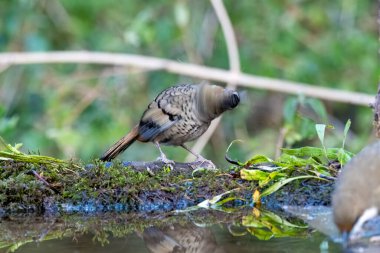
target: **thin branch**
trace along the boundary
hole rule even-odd
[[[234,31],[232,24],[229,17],[222,0],[211,0],[212,5],[217,16],[222,29],[227,48],[228,55],[230,68],[231,73],[240,74],[240,60],[236,37]],[[214,120],[206,132],[196,142],[192,148],[193,152],[200,153],[208,142],[213,134],[220,123],[222,115]],[[227,83],[227,88],[235,88],[238,83],[234,80]],[[188,161],[192,158],[190,154],[186,157],[186,161]]]
[[[233,27],[229,17],[222,0],[211,0],[212,5],[218,18],[220,24],[223,31],[224,38],[226,42],[228,55],[229,60],[230,70],[234,72],[240,72],[240,60],[237,42]]]
[[[366,106],[374,100],[374,96],[369,94],[347,91],[315,86],[307,84],[251,75],[242,73],[234,73],[221,69],[209,67],[186,63],[181,63],[174,61],[165,59],[146,56],[125,54],[77,51],[66,51],[64,52],[45,52],[37,53],[33,52],[11,53],[0,53],[0,67],[4,64],[15,65],[38,64],[67,63],[71,63],[76,64],[80,63],[129,66],[149,70],[164,70],[168,72],[193,77],[199,79],[209,80],[221,82],[235,82],[244,87],[263,89],[292,94],[303,94],[306,96],[318,98],[320,99]]]
[[[375,98],[375,101],[372,103],[370,105],[373,110],[374,114],[374,119],[373,124],[375,128],[376,137],[379,138],[380,138],[380,83],[378,87],[378,92]]]
[[[380,82],[378,86],[378,91],[374,102],[370,105],[373,110],[374,114],[374,119],[373,123],[375,128],[376,137],[379,138],[380,138]],[[380,6],[378,3],[378,14],[377,18],[378,30],[378,35],[380,36]],[[378,38],[380,39],[380,37]],[[379,2],[380,4],[380,1]]]

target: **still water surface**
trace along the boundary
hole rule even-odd
[[[95,253],[100,252],[115,253],[122,252],[126,253],[175,252],[221,252],[265,252],[269,253],[274,252],[296,252],[341,252],[341,246],[328,242],[329,250],[321,250],[321,243],[327,238],[319,233],[314,233],[310,236],[306,238],[275,238],[268,241],[261,241],[249,235],[239,237],[233,236],[229,233],[227,229],[219,226],[214,226],[208,229],[212,232],[209,237],[205,236],[202,240],[188,245],[182,244],[183,248],[179,247],[176,249],[169,250],[162,244],[173,245],[173,242],[168,242],[158,241],[158,238],[142,238],[136,234],[128,235],[122,238],[116,238],[112,237],[108,238],[109,242],[103,246],[98,243],[93,241],[93,234],[84,235],[73,240],[72,238],[56,239],[38,243],[29,243],[19,248],[16,252],[50,252],[59,253],[63,252],[82,253]],[[169,241],[173,238],[165,238]]]
[[[157,253],[172,252],[213,252],[217,253],[228,252],[287,252],[291,253],[304,252],[342,252],[341,246],[331,241],[329,237],[313,229],[304,227],[301,221],[293,220],[284,220],[274,214],[266,212],[252,212],[252,210],[245,210],[240,212],[229,213],[214,211],[206,211],[185,213],[153,214],[116,214],[68,215],[57,217],[11,217],[3,218],[0,223],[1,234],[0,239],[1,252],[32,253],[36,252],[57,253],[69,252],[76,253],[96,252],[118,253],[146,253],[153,252]]]

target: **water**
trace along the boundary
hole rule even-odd
[[[38,252],[50,252],[59,253],[63,252],[84,253],[89,252],[93,253],[100,252],[114,253],[121,252],[127,253],[172,252],[202,252],[206,253],[219,252],[242,252],[284,252],[340,252],[340,246],[330,242],[328,243],[329,249],[325,251],[320,250],[321,243],[327,238],[319,233],[314,233],[310,236],[306,238],[277,238],[267,241],[261,241],[250,235],[240,236],[241,237],[232,236],[225,227],[216,225],[209,228],[202,228],[203,232],[197,235],[204,235],[200,241],[194,241],[188,245],[184,242],[182,247],[178,246],[176,251],[164,250],[166,245],[166,249],[173,249],[172,245],[177,245],[170,240],[177,239],[181,241],[180,237],[184,231],[179,231],[173,230],[172,233],[177,233],[177,237],[169,237],[162,241],[158,241],[158,238],[153,235],[146,235],[143,237],[135,233],[119,238],[112,237],[107,238],[108,242],[102,247],[99,242],[93,242],[94,234],[89,234],[77,237],[73,241],[73,238],[54,239],[40,243],[28,243],[20,247],[16,252],[27,252],[31,253]],[[168,235],[161,230],[155,231],[164,237]],[[187,233],[195,232],[194,230],[188,229]],[[181,240],[186,242],[185,237]]]
[[[289,217],[285,219],[273,213],[264,210],[252,209],[243,209],[230,213],[225,211],[209,210],[200,210],[189,212],[149,213],[109,213],[87,214],[71,214],[50,217],[20,216],[12,216],[3,218],[0,223],[0,252],[47,252],[61,253],[65,252],[80,253],[89,252],[93,253],[100,252],[114,253],[118,252],[131,253],[148,252],[206,252],[224,253],[231,252],[327,252],[342,252],[341,245],[333,242],[330,237],[307,226],[302,220]]]

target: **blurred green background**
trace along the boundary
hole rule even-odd
[[[67,159],[73,158],[85,160],[98,157],[112,144],[127,132],[139,119],[149,102],[163,89],[178,83],[195,82],[199,80],[158,71],[148,71],[132,68],[98,65],[74,64],[47,64],[4,67],[0,69],[0,133],[10,144],[24,142],[24,151],[35,152]],[[82,50],[139,54],[153,56],[223,68],[229,67],[225,42],[217,19],[209,1],[142,1],[132,0],[128,1],[14,0],[0,2],[0,48],[1,52],[25,51]],[[378,59],[378,40],[376,20],[377,2],[369,0],[314,1],[306,0],[242,0],[238,1],[224,0],[225,5],[234,27],[238,42],[243,72],[270,77],[309,83],[315,85],[375,94],[379,78]],[[243,160],[257,153],[274,156],[280,129],[287,129],[284,146],[297,146],[309,144],[317,145],[312,122],[302,120],[295,98],[272,92],[248,89],[246,102],[235,110],[227,113],[202,155],[221,164],[228,144],[235,139],[241,139],[245,141],[231,150],[233,156]],[[347,148],[355,152],[372,139],[371,110],[364,107],[332,102],[324,103],[329,120],[325,120],[317,101],[309,100],[317,115],[317,121],[334,124],[337,128],[329,138],[329,145],[341,145],[341,128],[349,117],[353,122]],[[151,160],[159,156],[154,144],[139,144],[132,145],[120,158],[124,159]],[[180,148],[163,148],[171,159],[182,161],[188,153]],[[284,120],[284,107],[297,113]]]

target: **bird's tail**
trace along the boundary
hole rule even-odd
[[[117,142],[104,153],[100,160],[105,161],[110,161],[120,154],[121,153],[131,145],[138,137],[139,132],[138,129],[138,125],[136,125],[129,133]]]

